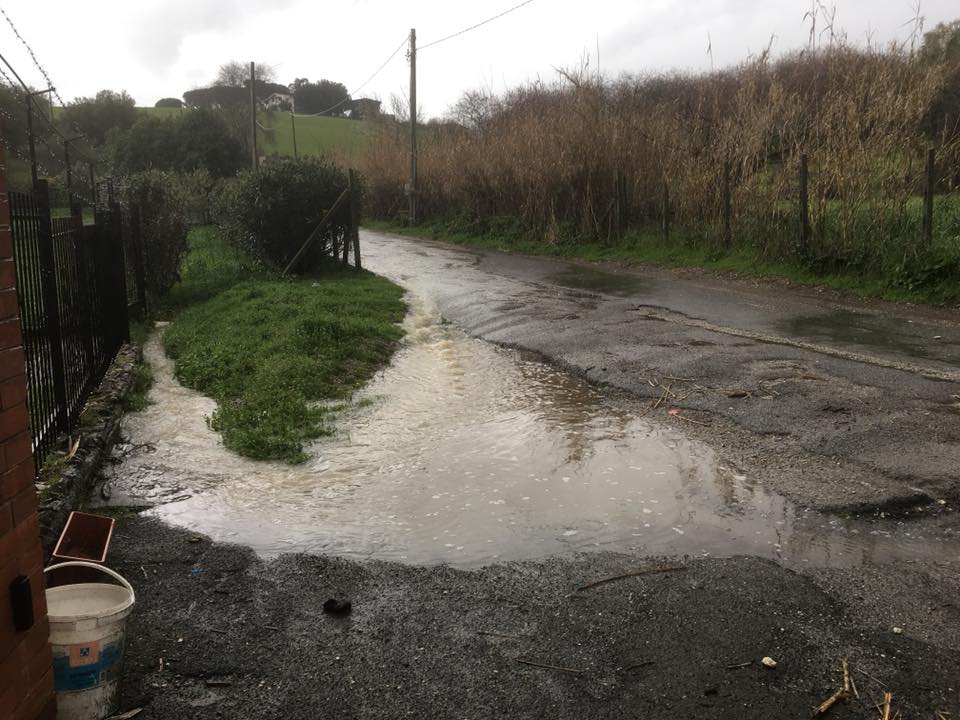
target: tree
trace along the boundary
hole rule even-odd
[[[159,108],[182,108],[184,104],[180,99],[176,98],[162,98],[156,102],[154,107]]]
[[[136,122],[138,114],[134,99],[125,91],[100,90],[94,98],[82,97],[76,99],[63,111],[62,122],[66,128],[66,132],[70,133],[77,129],[88,137],[94,144],[102,144],[106,138],[107,132],[113,128],[128,129]]]
[[[305,78],[297,78],[291,88],[294,96],[294,103],[298,112],[308,114],[324,114],[334,116],[343,115],[349,106],[350,96],[345,86],[341,83],[323,79],[316,83],[311,83]]]
[[[244,149],[233,135],[220,113],[213,110],[193,110],[172,118],[161,118],[149,115],[142,116],[128,131],[115,130],[110,133],[108,145],[115,165],[127,172],[135,172],[153,169],[189,172],[204,169],[216,178],[234,175],[245,163]]]
[[[940,23],[932,30],[925,33],[920,51],[920,57],[927,62],[945,62],[951,64],[960,63],[960,20],[955,20],[949,23]]]
[[[221,65],[216,78],[213,84],[236,87],[249,87],[249,64],[234,60]],[[275,71],[272,66],[265,63],[255,63],[255,81],[265,83],[271,83],[275,81]]]

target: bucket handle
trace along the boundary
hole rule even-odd
[[[44,573],[54,570],[67,567],[84,567],[100,571],[110,576],[116,580],[126,589],[131,593],[131,600],[135,602],[135,591],[131,584],[121,575],[107,567],[94,563],[82,561],[68,561],[61,563],[46,567]]]

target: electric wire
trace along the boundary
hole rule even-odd
[[[348,97],[334,105],[318,113],[306,114],[301,114],[300,117],[311,117],[325,115],[346,103],[351,98],[358,93],[377,77],[382,70],[390,63],[403,47],[407,44],[408,40],[405,36],[403,41],[377,69],[373,74],[369,77],[359,86],[350,93]]]
[[[526,0],[498,14],[480,22],[456,32],[439,39],[423,45],[418,48],[418,52],[439,44],[481,27],[505,16],[533,2],[535,0]]]

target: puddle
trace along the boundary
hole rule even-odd
[[[802,337],[821,342],[830,342],[895,352],[910,357],[940,361],[960,367],[960,343],[953,339],[939,336],[937,331],[927,326],[918,326],[899,319],[893,319],[848,311],[839,310],[829,313],[803,316],[786,319],[775,324],[776,330],[790,337]]]
[[[862,562],[943,556],[944,546],[924,538],[802,512],[678,432],[635,417],[631,409],[604,398],[590,386],[524,355],[470,338],[443,321],[428,301],[413,295],[404,348],[358,399],[366,400],[341,418],[342,433],[311,446],[312,459],[299,467],[246,460],[224,449],[205,421],[215,403],[178,385],[156,334],[144,349],[154,371],[153,406],[125,418],[123,431],[130,444],[118,449],[122,459],[111,470],[114,504],[156,504],[150,512],[171,523],[211,535],[215,540],[247,543],[263,556],[304,552],[472,567],[490,563],[598,550],[722,556],[748,553],[795,564],[855,565]]]
[[[645,294],[651,291],[653,284],[651,280],[630,274],[621,274],[603,271],[578,265],[571,265],[565,270],[549,275],[546,280],[568,288],[587,290],[614,296],[627,297]]]

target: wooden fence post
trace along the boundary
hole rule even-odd
[[[799,199],[800,207],[800,229],[799,248],[801,257],[805,257],[808,253],[810,236],[809,209],[808,180],[808,157],[804,152],[800,157]]]
[[[350,168],[349,176],[351,191],[350,214],[350,238],[353,244],[355,268],[357,271],[361,270],[361,259],[359,239],[359,228],[361,207],[360,206],[360,186],[354,170]]]
[[[935,174],[936,152],[934,146],[928,149],[927,159],[923,201],[922,233],[924,242],[928,246],[932,244],[933,230],[934,195],[935,193]]]
[[[732,209],[730,180],[731,170],[731,163],[727,158],[723,164],[721,188],[722,200],[722,234],[724,247],[729,249],[732,243],[731,218]]]
[[[65,368],[63,350],[63,343],[56,275],[54,243],[50,210],[49,188],[46,180],[40,179],[34,185],[38,212],[37,239],[37,254],[40,268],[45,336],[49,348],[53,388],[57,410],[54,416],[54,427],[67,433],[71,431],[67,401]]]
[[[668,244],[669,240],[670,226],[670,209],[669,186],[665,178],[662,185],[662,238],[664,244]]]

